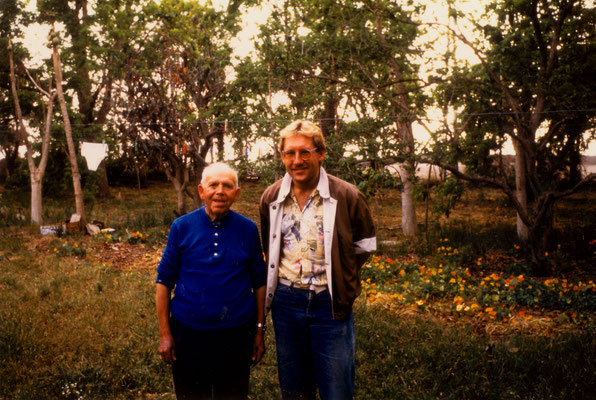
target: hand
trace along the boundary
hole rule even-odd
[[[158,350],[163,360],[168,364],[172,364],[176,359],[174,345],[174,341],[173,336],[170,334],[160,338],[160,344]]]
[[[262,359],[265,353],[264,333],[262,329],[258,329],[254,340],[252,361],[254,365],[258,364]]]

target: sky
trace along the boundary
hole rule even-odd
[[[253,39],[259,32],[258,26],[265,22],[270,10],[267,6],[251,7],[250,12],[246,13],[242,23],[243,30],[231,43],[237,57],[248,57],[253,50]],[[35,24],[28,28],[23,42],[33,56],[34,63],[50,56],[50,49],[46,47],[49,27]],[[436,0],[423,1],[426,7],[426,11],[422,18],[424,21],[448,23],[446,7]],[[481,1],[458,0],[456,7],[464,12],[479,15],[482,11],[483,6]],[[429,28],[429,34],[420,40],[427,41],[433,41],[440,52],[446,44],[442,37]],[[461,59],[467,59],[476,64],[477,60],[470,49],[463,45],[457,47],[456,56]],[[414,133],[418,142],[425,143],[429,138],[429,134],[419,125],[414,127]],[[214,7],[221,10],[227,8],[228,0],[211,0]],[[592,146],[583,154],[596,155],[596,143],[592,143]],[[440,118],[438,111],[429,110],[429,118],[434,119]],[[27,6],[29,10],[35,10],[36,0],[30,0]],[[509,144],[505,149],[505,153],[513,155],[513,147]],[[261,147],[260,151],[268,151],[264,146],[256,146]],[[204,0],[196,0],[204,3]],[[259,151],[255,147],[255,152]],[[466,34],[465,26],[463,27]]]

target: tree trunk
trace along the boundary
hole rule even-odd
[[[398,167],[399,173],[403,186],[403,190],[401,194],[402,210],[402,219],[401,223],[404,236],[414,236],[418,233],[415,209],[415,204],[413,196],[413,190],[414,186],[410,178],[411,174],[410,166],[401,163]]]
[[[548,257],[547,253],[552,246],[552,240],[554,216],[554,209],[555,199],[551,194],[546,194],[538,199],[535,204],[533,212],[536,217],[533,224],[529,230],[529,242],[531,253],[531,259],[535,266],[534,273],[539,276],[546,276],[553,273],[552,266],[548,261]]]
[[[323,113],[320,124],[322,132],[325,138],[329,137],[335,130],[336,118],[337,113],[337,109],[339,102],[332,94],[328,94],[328,98],[324,102],[324,108]]]
[[[403,145],[403,153],[406,158],[406,162],[399,165],[400,176],[404,187],[402,194],[402,230],[405,236],[414,236],[418,233],[413,192],[414,187],[412,181],[415,177],[415,167],[414,163],[415,153],[415,143],[412,128],[411,116],[413,115],[408,98],[408,91],[403,82],[403,72],[395,58],[391,57],[389,60],[389,65],[392,71],[396,81],[396,86],[398,93],[395,97],[385,94],[384,95],[390,102],[395,109],[394,111],[396,118],[397,135],[400,141]],[[375,20],[377,34],[380,39],[382,44],[385,49],[391,48],[385,37],[381,14],[377,12]]]
[[[37,225],[41,225],[43,221],[42,210],[42,180],[38,173],[30,173],[31,187],[31,222]]]
[[[204,205],[204,203],[202,199],[200,199],[200,196],[198,192],[198,186],[200,183],[202,179],[202,175],[206,165],[198,165],[195,169],[195,173],[196,181],[192,191],[193,195],[193,205],[196,210]]]
[[[400,163],[398,169],[403,186],[403,190],[401,194],[402,206],[402,230],[405,236],[414,236],[418,233],[416,213],[415,214],[414,186],[412,181],[415,177],[415,167],[413,157],[415,157],[414,150],[414,140],[411,123],[403,120],[398,120],[397,125],[398,134],[400,141],[404,144],[403,153],[407,158],[404,163]],[[408,107],[404,99],[400,99],[402,102],[402,107]]]
[[[199,194],[198,189],[198,185],[200,184],[201,178],[201,174],[195,171],[195,182],[191,190],[193,202],[193,208],[196,209],[200,208],[202,205],[202,201]]]
[[[5,160],[4,166],[6,178],[10,178],[16,168],[16,162],[18,158],[18,144],[13,145],[15,146],[7,145],[4,148],[4,157],[5,155],[4,162]]]
[[[168,178],[173,184],[176,191],[177,199],[177,209],[176,211],[178,216],[186,215],[185,191],[189,181],[189,175],[188,170],[185,165],[181,164],[177,164],[175,160],[170,162],[174,169],[174,175],[171,171],[166,165],[164,170]]]
[[[97,192],[98,197],[103,198],[112,198],[108,179],[106,165],[106,158],[100,164],[96,172]]]
[[[135,168],[137,180],[137,187],[140,195],[141,191],[141,184],[140,173],[140,169],[138,163],[138,162],[135,157],[134,163],[135,161]]]
[[[516,198],[523,210],[528,214],[527,176],[526,167],[526,157],[522,145],[515,139],[513,139],[515,152],[515,168],[516,190]],[[525,243],[529,241],[529,228],[523,221],[518,213],[516,217],[517,235],[520,241]]]
[[[530,251],[530,258],[534,266],[533,271],[533,275],[545,277],[552,274],[552,267],[548,262],[546,248],[547,250],[545,236],[550,236],[550,233],[545,232],[542,227],[535,227],[535,229],[529,229],[529,238],[528,243]],[[547,229],[549,228],[543,227]]]
[[[186,213],[185,194],[184,189],[179,183],[179,182],[174,181],[175,191],[176,189],[177,201],[177,212],[179,216],[185,215]]]
[[[56,79],[56,88],[59,102],[63,119],[66,138],[71,169],[73,184],[75,199],[76,213],[80,216],[81,226],[86,226],[86,219],[81,181],[81,176],[78,167],[75,147],[72,136],[71,126],[64,96],[62,85],[62,79],[61,62],[57,46],[54,42],[53,47],[53,54],[52,56]],[[54,40],[57,40],[53,34]]]

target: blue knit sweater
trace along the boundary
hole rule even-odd
[[[205,330],[239,326],[249,321],[256,313],[256,303],[253,291],[266,284],[266,270],[256,224],[249,219],[231,210],[221,220],[211,221],[204,207],[177,219],[172,223],[167,243],[157,270],[157,282],[175,290],[170,306],[171,315],[183,324],[194,329]]]

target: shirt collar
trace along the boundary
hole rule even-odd
[[[319,179],[318,184],[316,188],[318,191],[320,196],[325,199],[330,197],[329,185],[329,181],[326,172],[322,166],[320,168]],[[279,203],[283,202],[287,197],[291,190],[292,179],[290,175],[286,172],[282,181],[279,193],[276,202]]]
[[[222,227],[226,225],[229,220],[230,220],[233,213],[233,210],[229,209],[227,213],[221,219],[213,221],[209,216],[206,211],[206,207],[204,206],[200,208],[201,212],[202,216],[203,215],[205,222],[209,224],[214,227]]]
[[[330,198],[329,183],[328,177],[325,170],[321,167],[320,166],[320,170],[319,181],[317,187],[319,194],[322,198]]]

